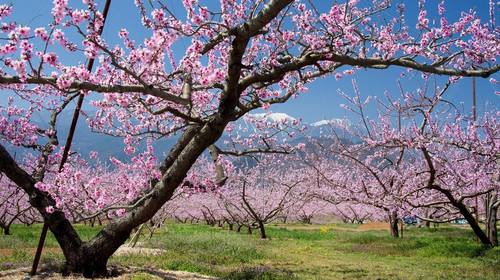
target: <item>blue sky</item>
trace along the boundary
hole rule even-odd
[[[292,100],[286,104],[270,107],[273,112],[284,112],[297,118],[301,118],[308,123],[321,119],[342,118],[347,113],[338,106],[345,101],[337,95],[337,89],[341,89],[348,93],[352,93],[351,79],[356,78],[362,94],[380,96],[386,91],[398,93],[397,81],[403,68],[392,68],[388,70],[361,70],[356,74],[337,81],[332,77],[322,78],[309,85],[310,91],[296,99]],[[138,14],[132,0],[113,0],[103,36],[111,43],[118,42],[118,30],[125,26],[136,41],[142,41],[141,34],[144,30],[140,24]],[[50,20],[51,0],[0,0],[0,3],[11,3],[14,7],[13,19],[19,23],[31,26],[45,26]],[[473,8],[484,21],[489,21],[488,8],[488,0],[448,0],[446,6],[448,19],[452,21],[460,16],[460,11]],[[499,86],[491,84],[487,79],[477,79],[477,100],[479,112],[494,108],[498,110],[500,106],[500,96],[495,95],[495,91],[500,91]],[[447,94],[448,99],[466,108],[471,108],[471,79],[464,79],[452,87]],[[414,26],[418,14],[417,0],[402,1],[407,7],[406,21],[410,26]],[[407,90],[414,89],[423,83],[418,74],[413,79],[406,79],[402,82]],[[174,1],[166,0],[176,14],[181,14],[183,10],[180,0]],[[428,0],[427,4],[431,17],[436,14],[437,0]],[[84,57],[64,56],[64,60],[69,63],[83,63]],[[320,10],[326,10],[332,1],[315,1]],[[181,58],[183,46],[179,45],[175,55]],[[77,6],[81,5],[81,1],[70,0],[71,5]],[[500,81],[500,76],[497,72],[493,77]],[[105,0],[98,0],[97,3],[103,4]],[[395,16],[388,11],[387,17]],[[375,110],[368,112],[374,117]],[[212,5],[214,0],[200,2],[208,2]]]

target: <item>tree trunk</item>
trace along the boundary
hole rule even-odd
[[[485,212],[485,227],[486,225],[485,231],[489,238],[490,226],[489,219],[489,215],[490,201],[492,197],[495,193],[488,193],[485,195],[485,199],[483,200]]]
[[[247,226],[247,232],[248,234],[252,234],[252,230],[251,226]]]
[[[390,228],[390,232],[392,237],[395,238],[399,238],[398,221],[397,213],[396,211],[392,211],[389,218]]]
[[[302,223],[307,224],[311,224],[311,220],[312,218],[310,216],[304,215],[302,217]]]
[[[66,259],[66,263],[62,274],[77,273],[82,273],[84,277],[91,278],[106,276],[110,276],[106,268],[108,260],[112,255],[130,236],[132,229],[128,229],[121,232],[119,227],[106,227],[95,237],[90,241],[83,243],[78,249],[68,250],[66,247],[63,251]]]
[[[238,225],[237,228],[236,232],[240,233],[238,232],[240,232],[242,227],[244,227],[242,225]]]
[[[228,223],[228,227],[230,231],[233,231],[233,224],[232,223]]]
[[[10,231],[10,226],[2,226],[4,236],[5,235],[9,235],[11,234]]]
[[[259,229],[260,231],[260,235],[261,239],[267,239],[266,233],[265,230],[265,226],[263,222],[262,221],[258,221]]]
[[[426,222],[425,220],[425,226],[426,228],[430,228],[431,226],[431,221],[427,220]],[[427,215],[428,210],[427,212],[426,210],[426,217],[429,217],[431,219],[433,218],[433,214],[432,213],[429,215]]]
[[[485,233],[480,227],[478,222],[471,212],[464,203],[460,200],[455,199],[455,198],[449,190],[441,188],[437,186],[432,187],[438,191],[444,194],[448,199],[453,206],[458,209],[461,214],[466,220],[481,243],[486,246],[491,247],[492,244],[488,237]]]
[[[187,173],[196,160],[208,146],[216,141],[221,136],[227,121],[218,119],[212,123],[201,126],[194,125],[187,129],[170,152],[160,169],[163,173],[161,180],[154,182],[154,186],[151,191],[152,195],[135,208],[129,211],[122,217],[110,222],[92,239],[88,242],[83,242],[63,212],[57,210],[51,214],[46,211],[48,206],[55,206],[55,201],[47,194],[34,187],[37,181],[17,164],[4,147],[0,144],[0,171],[25,191],[30,198],[30,204],[36,208],[42,216],[61,247],[66,260],[64,273],[83,273],[85,277],[92,277],[107,276],[106,265],[109,258],[127,239],[134,228],[152,218],[156,213],[172,196],[177,187],[182,183]]]
[[[488,220],[488,224],[490,225],[488,233],[488,237],[490,241],[493,246],[497,246],[499,245],[498,240],[498,236],[496,222],[497,222],[496,215],[496,213],[495,214],[495,215],[490,215],[489,219]],[[495,208],[495,213],[496,211],[496,209]]]
[[[467,221],[475,234],[481,243],[486,246],[492,246],[492,244],[487,235],[483,231],[480,227],[477,221],[473,215],[467,208],[463,203],[457,202],[455,200],[455,203],[451,202],[455,207],[459,209],[460,212]]]
[[[107,275],[106,266],[108,258],[127,240],[133,228],[150,220],[165,203],[170,200],[177,188],[181,185],[190,169],[203,152],[220,138],[225,128],[230,121],[235,121],[239,117],[235,109],[243,90],[239,82],[241,77],[243,56],[252,37],[256,35],[287,6],[293,1],[291,0],[284,1],[272,1],[254,18],[245,27],[245,31],[238,32],[232,40],[225,85],[217,111],[208,121],[201,124],[191,124],[182,134],[163,162],[160,168],[162,178],[151,182],[153,186],[148,195],[137,207],[126,212],[124,216],[110,222],[92,239],[88,242],[83,242],[74,228],[61,211],[57,210],[51,214],[46,211],[47,207],[56,205],[55,201],[46,193],[39,190],[35,186],[39,179],[33,177],[20,167],[0,143],[0,171],[28,194],[31,203],[40,213],[58,242],[66,259],[65,272],[83,272],[85,277],[95,277]]]
[[[67,261],[63,270],[63,275],[66,276],[72,273],[81,273],[84,277],[88,278],[103,277],[109,276],[107,269],[107,258],[95,255],[91,258],[90,255],[86,255],[81,252],[76,252],[72,251],[66,255]]]
[[[401,226],[400,225],[401,229],[400,230],[401,234],[401,238],[405,237],[404,236],[404,224],[405,224],[403,220],[401,218],[400,222]]]
[[[496,222],[497,224],[497,214],[498,208],[500,205],[500,201],[498,201],[497,193],[495,192],[491,194],[490,194],[488,199],[488,203],[487,212],[488,213],[487,218],[486,225],[487,223],[487,234],[488,238],[493,246],[498,246],[498,236]]]

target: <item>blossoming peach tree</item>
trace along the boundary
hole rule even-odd
[[[253,110],[285,102],[305,91],[307,84],[322,76],[334,75],[338,78],[363,68],[384,69],[391,67],[403,67],[438,75],[488,77],[500,69],[496,61],[499,37],[492,21],[483,21],[470,11],[464,11],[455,23],[446,18],[444,2],[439,4],[437,22],[429,18],[424,1],[420,1],[417,26],[408,26],[405,22],[405,6],[388,0],[375,0],[368,4],[360,1],[336,1],[325,10],[315,6],[316,1],[282,0],[251,1],[221,0],[215,7],[207,1],[184,0],[185,16],[176,16],[165,2],[136,0],[137,18],[148,31],[141,34],[143,41],[136,42],[125,28],[118,33],[121,43],[112,45],[98,33],[104,19],[94,0],[83,0],[84,9],[72,9],[67,0],[53,0],[53,20],[45,26],[21,26],[9,20],[13,7],[1,4],[0,84],[3,96],[9,94],[8,101],[0,106],[0,171],[28,195],[30,204],[38,211],[59,243],[66,259],[65,272],[80,272],[89,277],[107,275],[107,259],[125,242],[134,228],[147,221],[171,198],[177,188],[186,183],[186,176],[201,154],[222,136],[229,124]],[[93,131],[124,137],[125,150],[132,154],[141,138],[159,141],[174,134],[180,135],[172,149],[164,156],[159,167],[144,164],[151,177],[144,190],[132,192],[136,197],[92,239],[84,242],[75,230],[58,199],[50,191],[59,181],[45,182],[48,169],[59,150],[57,124],[63,111],[81,93],[92,97],[89,105],[95,108],[96,114],[87,118]],[[27,170],[8,153],[6,145],[24,147],[37,155],[33,171]],[[65,65],[61,56],[66,54],[98,59],[99,63],[92,73],[83,65]],[[174,59],[173,48],[177,42],[189,43],[181,59]],[[40,110],[51,115],[48,123],[42,125],[33,119]],[[269,149],[265,144],[255,152]],[[80,37],[68,36],[72,32]]]
[[[398,221],[404,215],[415,215],[424,221],[445,222],[461,218],[466,220],[481,243],[486,246],[498,246],[496,229],[497,193],[500,188],[499,173],[499,161],[500,149],[498,120],[500,113],[497,108],[493,108],[476,120],[472,120],[455,105],[446,99],[445,93],[451,84],[451,80],[433,93],[420,89],[415,92],[404,92],[399,98],[389,97],[389,101],[378,98],[378,105],[382,104],[377,121],[368,119],[365,114],[370,98],[362,100],[355,82],[353,82],[355,93],[352,97],[345,95],[349,105],[343,105],[361,118],[360,126],[344,127],[347,131],[361,139],[358,143],[343,143],[335,131],[326,135],[334,139],[327,145],[320,145],[320,158],[309,159],[310,165],[322,175],[321,184],[327,187],[322,190],[316,190],[317,196],[333,204],[349,202],[367,205],[386,213],[389,222],[392,235],[398,237]],[[488,201],[485,218],[487,229],[486,233],[479,225],[480,219],[473,214],[475,206],[473,199]]]

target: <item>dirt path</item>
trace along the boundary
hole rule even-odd
[[[167,251],[163,249],[152,248],[140,247],[139,246],[133,247],[126,246],[124,245],[119,248],[114,254],[115,256],[128,255],[142,255],[151,256],[160,255],[165,252]]]
[[[364,224],[360,225],[357,229],[360,231],[379,230],[385,230],[389,231],[390,230],[389,223],[387,222],[371,222]]]

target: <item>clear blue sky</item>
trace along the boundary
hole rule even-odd
[[[403,68],[392,68],[388,70],[363,70],[353,76],[337,81],[332,77],[321,79],[309,85],[310,91],[286,104],[274,106],[271,110],[275,112],[284,112],[297,118],[301,118],[308,123],[316,120],[342,117],[346,114],[338,105],[345,102],[337,94],[337,89],[341,89],[347,92],[352,92],[351,78],[356,78],[363,95],[375,95],[380,96],[387,90],[395,93],[399,91],[396,83]],[[103,36],[111,43],[118,42],[117,32],[120,28],[125,27],[129,30],[133,38],[142,42],[141,34],[144,30],[140,24],[138,14],[132,0],[113,0]],[[14,7],[13,19],[19,23],[31,26],[45,26],[50,19],[51,0],[0,0],[0,3],[11,3]],[[451,21],[459,17],[461,11],[473,8],[485,22],[489,20],[488,9],[488,0],[448,0],[446,5],[447,11],[447,16]],[[500,96],[495,95],[495,91],[499,91],[499,87],[484,79],[477,79],[477,86],[478,95],[477,99],[479,112],[493,108],[500,109]],[[471,108],[471,79],[464,79],[452,87],[448,94],[448,98],[456,104],[463,104],[464,108]],[[406,5],[408,11],[406,18],[408,25],[414,26],[418,13],[417,0],[400,1]],[[167,0],[176,14],[183,14],[183,9],[180,0]],[[423,82],[419,77],[411,80],[406,79],[404,83],[408,90],[413,89]],[[437,0],[428,0],[427,4],[431,17],[436,14]],[[319,10],[326,10],[332,1],[316,0]],[[83,61],[84,57],[66,56],[65,61],[74,63]],[[175,55],[180,58],[183,54],[182,45],[178,45]],[[80,6],[82,1],[70,0],[70,5]],[[215,0],[201,1],[213,5]],[[494,78],[500,81],[500,75],[496,74]],[[98,0],[97,3],[103,4],[105,0]],[[387,17],[395,16],[388,12]],[[375,111],[371,111],[372,116]],[[497,16],[499,8],[497,7]]]

